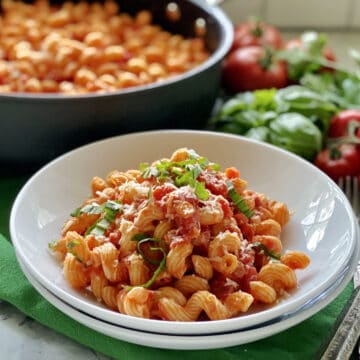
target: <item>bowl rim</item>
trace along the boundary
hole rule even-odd
[[[69,95],[58,93],[49,93],[37,94],[21,92],[7,93],[0,93],[0,100],[11,102],[9,101],[34,102],[39,101],[56,102],[65,100],[77,102],[95,98],[110,98],[122,95],[130,95],[136,93],[143,93],[152,90],[174,85],[182,80],[186,80],[209,69],[219,63],[229,51],[233,42],[234,32],[234,28],[230,19],[220,7],[208,4],[206,1],[200,2],[196,0],[182,0],[190,3],[206,12],[209,16],[215,19],[220,29],[220,39],[218,47],[206,61],[192,69],[181,74],[159,82],[136,86],[109,92],[99,93],[89,92],[91,93]]]

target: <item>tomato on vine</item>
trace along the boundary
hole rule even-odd
[[[248,46],[250,47],[239,48],[230,53],[224,62],[223,71],[223,82],[226,89],[233,93],[244,91],[268,88],[281,88],[287,86],[287,74],[285,62],[274,59],[271,49],[258,46]]]
[[[340,146],[327,148],[320,152],[317,156],[315,160],[315,165],[319,168],[329,176],[335,181],[339,180],[339,178],[349,176],[356,176],[360,174],[360,152],[356,145],[350,144],[341,144]]]
[[[283,44],[283,40],[280,31],[276,27],[256,19],[254,19],[237,25],[234,30],[234,39],[231,51],[232,50],[249,46],[268,46],[274,49],[280,49]]]

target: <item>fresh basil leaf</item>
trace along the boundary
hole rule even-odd
[[[276,260],[280,261],[281,256],[280,254],[276,254],[267,248],[263,243],[260,242],[256,242],[252,244],[252,248],[258,248],[263,251],[265,255],[270,257]]]
[[[319,129],[306,117],[298,113],[283,113],[269,125],[270,133],[270,142],[275,145],[283,148],[305,158],[311,161],[322,148],[322,135]]]
[[[204,201],[208,200],[209,196],[209,191],[206,189],[205,184],[205,183],[197,181],[195,185],[195,193],[198,198],[203,201]]]
[[[131,239],[133,241],[139,241],[145,239],[153,239],[151,238],[147,235],[142,233],[137,233],[139,234],[135,234]]]
[[[72,212],[71,213],[70,215],[73,217],[78,217],[80,215],[81,211],[81,207],[79,207]]]
[[[240,194],[238,194],[233,185],[231,181],[227,182],[228,191],[228,195],[232,201],[241,213],[245,214],[249,219],[253,216],[253,212],[248,206],[243,198],[242,198]]]
[[[80,244],[81,243],[77,240],[72,240],[72,241],[68,243],[66,247],[67,247],[69,253],[71,253],[76,259],[78,261],[82,263],[83,261],[83,259],[76,253],[73,250],[76,246]]]
[[[265,142],[269,142],[270,138],[270,131],[267,127],[263,126],[255,128],[253,128],[247,131],[245,134],[246,137],[259,141]]]
[[[139,286],[146,288],[149,288],[155,281],[162,270],[166,268],[166,255],[165,251],[161,248],[160,247],[158,248],[154,248],[155,250],[163,252],[162,253],[163,257],[159,265],[155,271],[154,272],[152,276],[145,284]]]
[[[105,209],[109,209],[113,211],[113,212],[117,212],[122,209],[122,205],[121,202],[117,201],[110,200],[106,202],[105,201],[104,207],[105,205]]]
[[[255,110],[261,112],[275,111],[277,107],[276,101],[275,100],[275,96],[277,92],[277,89],[273,88],[274,89],[265,89],[255,90],[254,93],[253,101],[250,105],[250,109]]]
[[[80,213],[93,214],[100,214],[103,210],[104,206],[96,204],[87,204],[89,205],[85,205],[82,209],[81,207]]]
[[[117,214],[122,210],[122,206],[121,202],[110,200],[100,205],[85,206],[81,211],[85,212],[89,214],[101,214],[100,218],[86,230],[85,235],[91,234],[95,236],[100,236],[104,234],[111,224],[115,219]]]
[[[154,247],[149,247],[149,250],[155,252],[162,252],[162,257],[161,261],[152,259],[146,256],[142,250],[141,245],[148,242],[152,242],[157,244],[161,241],[158,239],[149,237],[145,234],[138,233],[140,234],[135,234],[131,240],[138,241],[137,246],[137,250],[140,255],[149,263],[154,265],[158,265],[157,269],[154,272],[151,278],[145,283],[139,286],[146,288],[150,287],[154,282],[157,278],[160,273],[166,266],[166,253],[164,249],[160,246]],[[134,288],[129,286],[128,289]]]
[[[236,96],[231,98],[225,102],[222,106],[219,111],[220,116],[224,117],[229,116],[231,116],[236,113],[249,109],[250,104],[252,104],[254,100],[254,97],[253,92],[246,92],[239,94]]]
[[[81,243],[77,240],[73,240],[66,245],[67,249],[71,250],[72,249],[76,246],[80,244]]]
[[[150,258],[142,251],[141,246],[142,245],[146,243],[159,243],[160,241],[159,239],[153,238],[148,238],[150,237],[142,239],[141,240],[137,242],[137,250],[139,254],[143,257],[145,261],[151,264],[156,265],[160,264],[161,261],[155,260]],[[152,247],[148,248],[152,251],[159,251],[164,250],[160,247],[155,247],[157,248]]]

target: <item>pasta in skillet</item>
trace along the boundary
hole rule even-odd
[[[95,176],[90,183],[92,193],[64,224],[61,238],[49,247],[62,257],[64,276],[72,287],[80,289],[89,289],[97,299],[115,311],[135,317],[180,321],[215,320],[231,318],[247,312],[254,303],[274,304],[290,290],[297,286],[296,270],[305,268],[311,260],[305,253],[298,251],[283,252],[280,236],[283,228],[290,219],[289,210],[284,203],[269,199],[266,195],[247,189],[247,183],[236,168],[230,167],[222,171],[218,165],[199,155],[193,150],[182,148],[175,151],[169,159],[162,159],[149,164],[141,164],[138,170],[112,171],[104,179]]]

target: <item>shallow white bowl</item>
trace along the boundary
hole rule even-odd
[[[356,243],[356,224],[350,204],[336,184],[311,164],[294,155],[275,147],[237,136],[201,131],[164,131],[138,133],[112,138],[79,148],[55,160],[43,168],[30,179],[20,192],[13,206],[10,223],[11,236],[18,256],[39,283],[72,306],[99,319],[129,328],[163,334],[212,334],[249,328],[294,311],[319,295],[328,288],[348,265]],[[290,296],[275,306],[256,312],[251,312],[232,319],[217,321],[181,323],[141,319],[120,314],[107,309],[95,300],[71,288],[63,278],[61,267],[48,252],[48,243],[59,238],[62,225],[69,215],[89,194],[89,182],[94,175],[104,176],[113,169],[124,170],[138,167],[139,163],[170,156],[175,149],[186,146],[194,149],[200,154],[221,165],[223,169],[229,166],[236,166],[244,179],[248,180],[249,188],[262,192],[274,199],[285,202],[294,213],[282,236],[285,249],[297,249],[305,252],[311,257],[311,264],[306,270],[297,272],[299,285]]]

